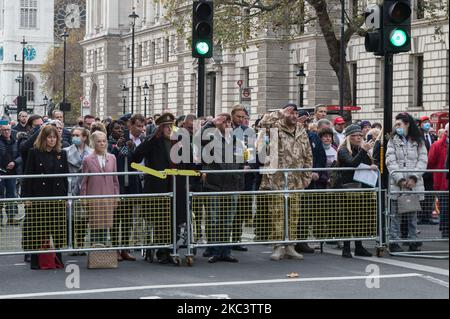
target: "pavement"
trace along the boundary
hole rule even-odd
[[[0,299],[184,299],[338,299],[449,299],[449,259],[435,259],[392,257],[386,253],[384,257],[357,257],[346,259],[341,257],[341,251],[334,246],[326,244],[323,253],[305,254],[304,260],[283,260],[276,262],[270,260],[271,247],[266,245],[248,246],[249,252],[232,252],[240,260],[236,264],[221,262],[209,265],[207,258],[201,257],[203,249],[199,250],[192,267],[181,265],[150,263],[143,260],[138,252],[132,252],[139,259],[134,262],[120,262],[118,269],[100,270],[90,270],[86,267],[87,257],[63,255],[67,269],[39,271],[29,269],[29,265],[23,262],[23,256],[0,256]],[[423,250],[448,250],[448,242],[442,243],[425,243]]]

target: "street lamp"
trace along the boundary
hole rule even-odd
[[[26,44],[29,44],[25,41],[25,37],[23,37],[23,41],[21,43],[23,47],[22,50],[22,60],[19,60],[17,59],[17,55],[14,55],[15,61],[17,62],[21,61],[22,63],[22,79],[24,79],[25,75],[25,53],[26,47],[25,49]],[[19,96],[24,96],[25,94],[25,84],[23,80],[21,87],[21,95],[19,91]]]
[[[147,83],[147,81],[145,81],[144,84],[143,88],[144,96],[144,117],[147,117],[147,98],[149,94],[149,90],[150,88]]]
[[[135,55],[135,29],[136,19],[140,17],[135,13],[135,8],[133,8],[133,12],[129,16],[131,22],[132,32],[132,56],[131,63],[132,70],[131,97],[131,112],[133,115],[134,111],[134,75]]]
[[[63,38],[64,42],[64,47],[63,52],[64,50],[63,57],[63,98],[62,102],[64,106],[64,110],[65,109],[66,95],[66,45],[67,41],[66,41],[69,35],[66,28],[65,27],[63,35],[62,33],[61,36]]]
[[[44,109],[44,115],[48,114],[47,113],[47,108],[48,102],[49,100],[47,96],[45,95],[43,99]]]
[[[306,76],[304,72],[304,65],[302,64],[300,64],[299,68],[296,75],[299,79],[299,91],[298,104],[300,108],[303,108],[303,90],[306,79]]]
[[[126,101],[128,94],[129,89],[124,83],[121,88],[123,103],[123,114],[126,114]]]

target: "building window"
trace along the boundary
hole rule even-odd
[[[132,61],[131,52],[131,48],[129,47],[127,47],[127,54],[126,58],[127,62],[127,67],[130,68],[132,67],[132,63],[131,59]]]
[[[138,52],[137,58],[138,56],[138,66],[140,67],[142,66],[143,56],[143,46],[141,43],[138,47],[138,51],[137,54]]]
[[[425,10],[424,0],[416,0],[416,19],[422,19],[424,18],[424,14]]]
[[[357,63],[355,62],[351,63],[350,64],[350,72],[351,80],[352,98],[352,105],[355,106],[357,105]]]
[[[150,64],[153,65],[155,64],[156,46],[156,45],[154,41],[152,41],[150,45]]]
[[[243,75],[243,86],[246,87],[250,87],[250,74],[249,69],[250,68],[246,67],[242,69]]]
[[[166,38],[164,42],[165,43],[164,50],[164,62],[168,62],[169,60],[170,41],[169,38]]]
[[[25,82],[24,87],[25,85],[25,96],[27,97],[27,101],[35,102],[35,85],[33,79],[27,76]]]
[[[20,3],[20,22],[21,28],[37,28],[37,0],[21,0]]]
[[[168,109],[168,92],[169,88],[168,83],[164,83],[163,85],[162,98],[162,110]]]
[[[423,56],[416,56],[416,72],[415,76],[416,82],[416,91],[415,89],[416,95],[416,101],[415,105],[419,107],[423,107],[423,71],[424,63]]]

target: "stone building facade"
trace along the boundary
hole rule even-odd
[[[86,36],[82,44],[85,56],[83,77],[85,97],[90,101],[90,109],[84,109],[84,113],[91,113],[101,117],[110,116],[116,118],[125,112],[131,112],[131,93],[123,98],[121,87],[131,88],[131,50],[132,40],[129,15],[134,7],[139,17],[136,22],[135,33],[135,68],[134,111],[144,113],[145,104],[149,115],[168,109],[179,115],[196,111],[197,63],[191,56],[191,51],[185,40],[178,37],[175,30],[164,19],[164,7],[153,0],[87,0]],[[302,63],[307,76],[303,99],[305,107],[321,103],[339,105],[339,91],[337,78],[330,66],[327,48],[322,36],[311,27],[305,34],[287,42],[282,42],[272,36],[266,35],[252,42],[245,52],[215,52],[214,58],[208,61],[206,67],[206,83],[205,114],[211,115],[230,110],[240,99],[238,81],[243,80],[243,86],[251,88],[250,99],[244,102],[248,107],[253,120],[266,111],[299,99],[299,87],[296,72]],[[396,55],[394,61],[394,112],[409,111],[418,116],[448,109],[449,102],[449,64],[448,21],[442,21],[444,36],[440,39],[434,39],[434,27],[429,25],[426,19],[413,19],[411,52]],[[355,36],[348,45],[347,56],[352,80],[353,104],[363,108],[352,116],[357,119],[380,120],[383,114],[382,87],[383,61],[364,50],[364,39]],[[146,81],[150,88],[146,104],[142,87]]]

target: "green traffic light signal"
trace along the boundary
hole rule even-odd
[[[405,45],[408,39],[408,35],[405,30],[398,28],[392,31],[390,35],[390,43],[395,47],[401,47]]]
[[[208,54],[210,50],[210,47],[208,43],[203,41],[201,41],[197,43],[195,47],[196,51],[198,54],[203,56]]]

